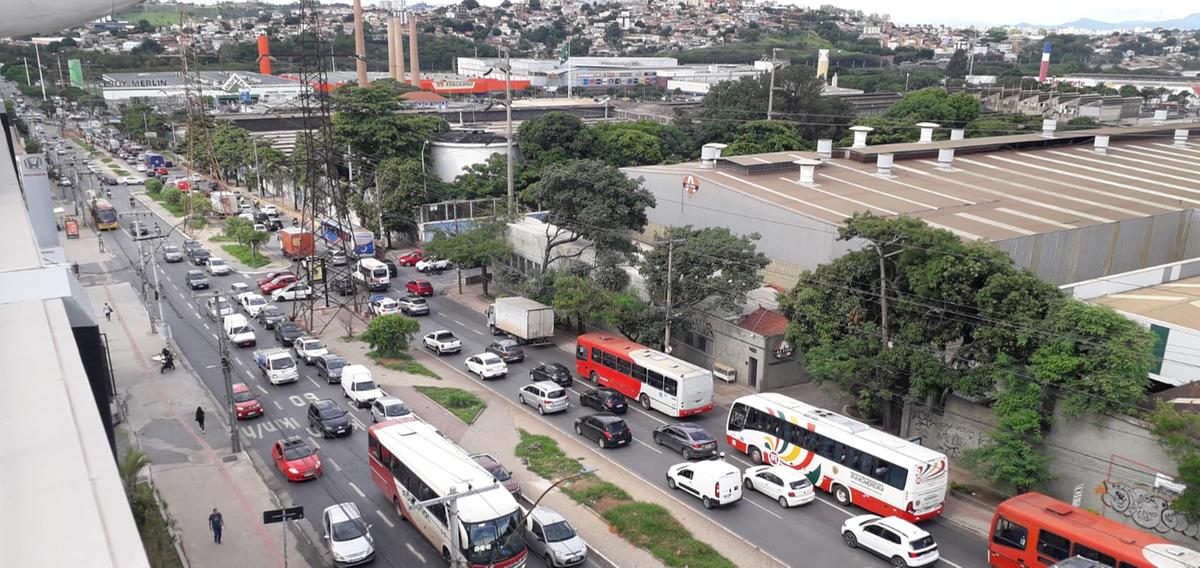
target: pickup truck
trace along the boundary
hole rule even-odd
[[[456,353],[461,351],[462,347],[461,340],[448,330],[440,330],[428,334],[423,337],[423,343],[424,347],[435,352],[439,355],[447,353]]]
[[[297,381],[299,376],[296,362],[288,351],[282,348],[273,348],[254,352],[255,360],[263,376],[273,384],[282,384]]]

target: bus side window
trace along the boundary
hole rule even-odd
[[[664,387],[664,391],[667,395],[674,396],[678,396],[677,387],[677,383],[676,379],[664,377],[663,383]]]
[[[728,425],[728,429],[734,431],[739,431],[743,429],[746,422],[747,408],[744,404],[736,403],[733,407],[731,411]]]
[[[887,469],[886,476],[883,481],[894,488],[902,490],[905,489],[909,471],[905,468],[893,464],[889,464]]]
[[[624,375],[630,375],[632,371],[632,366],[630,362],[624,359],[616,359],[616,367],[619,372]]]
[[[1043,528],[1039,530],[1037,542],[1037,553],[1056,561],[1063,560],[1070,554],[1071,544],[1070,540],[1047,530]]]
[[[993,532],[992,539],[994,543],[1021,550],[1025,550],[1027,542],[1028,532],[1027,528],[1006,519],[1002,517],[998,517]]]
[[[646,369],[636,364],[633,364],[632,375],[633,378],[641,382],[645,382],[646,380],[647,373]]]
[[[374,457],[378,460],[380,460],[380,445],[377,438],[373,435],[368,435],[368,450],[370,455]]]
[[[587,348],[581,345],[577,345],[577,349],[576,356],[577,360],[587,360]]]
[[[592,347],[591,352],[592,361],[598,363],[602,363],[603,357],[602,353],[603,353],[600,349],[596,347]]]
[[[1116,567],[1116,560],[1112,557],[1081,544],[1076,544],[1073,551],[1073,555],[1081,557],[1098,562],[1106,566]]]

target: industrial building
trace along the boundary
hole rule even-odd
[[[200,71],[199,75],[201,95],[212,99],[214,106],[260,103],[269,106],[276,106],[292,102],[300,96],[303,87],[300,82],[277,76],[245,71]],[[185,80],[181,72],[146,72],[142,73],[107,73],[102,76],[101,86],[105,102],[130,104],[142,102],[182,107],[185,103]]]

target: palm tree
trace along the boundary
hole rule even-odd
[[[137,482],[137,477],[142,468],[150,464],[150,459],[142,452],[135,448],[130,448],[118,465],[119,467],[119,474],[127,494],[131,494]]]

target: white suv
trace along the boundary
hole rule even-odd
[[[930,566],[939,560],[939,555],[936,544],[929,533],[909,522],[897,517],[882,517],[868,514],[853,517],[845,521],[841,530],[843,540],[847,546],[854,548],[861,547],[888,560],[894,568]]]

